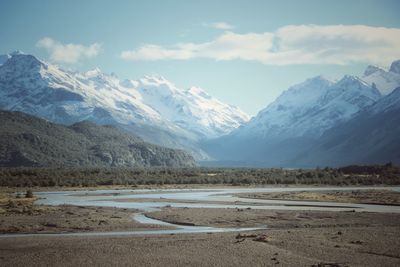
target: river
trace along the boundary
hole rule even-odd
[[[341,191],[350,190],[385,189],[400,192],[400,187],[306,187],[234,188],[187,189],[144,189],[110,190],[70,191],[46,192],[38,192],[34,194],[40,198],[35,204],[53,205],[97,206],[134,209],[141,210],[132,218],[140,223],[172,226],[176,229],[168,230],[128,231],[122,232],[95,232],[50,234],[18,234],[2,235],[2,237],[13,236],[13,237],[24,236],[83,236],[128,235],[172,234],[187,233],[202,233],[244,231],[267,229],[266,225],[249,228],[221,228],[197,226],[185,226],[168,223],[146,217],[143,213],[157,211],[164,207],[195,208],[235,208],[294,210],[342,211],[369,212],[381,212],[400,213],[400,206],[361,204],[354,204],[331,202],[303,201],[273,200],[251,199],[237,197],[235,194],[242,193],[273,192],[306,191],[324,191],[337,190]]]

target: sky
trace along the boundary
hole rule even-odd
[[[121,78],[137,79],[145,75],[160,75],[171,81],[179,88],[198,86],[224,102],[235,105],[251,115],[255,115],[290,86],[318,75],[337,79],[346,74],[361,75],[368,63],[387,68],[393,60],[400,59],[400,1],[378,0],[319,0],[288,1],[224,0],[138,0],[134,1],[78,0],[61,1],[55,0],[0,0],[0,55],[19,50],[68,69],[85,71],[98,67],[104,72],[117,74]]]

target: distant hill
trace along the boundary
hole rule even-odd
[[[57,124],[19,112],[0,111],[0,167],[11,167],[24,166],[28,167],[39,166],[45,167],[49,166],[64,166],[75,167],[82,166],[115,167],[119,166],[132,167],[162,166],[177,167],[195,166],[194,158],[186,152],[181,150],[167,148],[147,143],[140,138],[111,126],[99,126],[93,123],[86,121],[67,126]]]

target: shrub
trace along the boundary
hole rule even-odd
[[[25,195],[26,198],[33,198],[33,193],[31,189],[28,189]]]

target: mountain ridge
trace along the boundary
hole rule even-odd
[[[106,74],[97,68],[84,72],[68,71],[42,61],[31,55],[18,52],[0,57],[0,109],[22,111],[58,123],[69,125],[82,121],[91,121],[101,125],[112,125],[140,136],[144,141],[168,147],[188,150],[199,160],[221,160],[227,162],[258,162],[267,166],[287,166],[301,161],[295,158],[313,148],[321,150],[318,146],[329,134],[349,122],[356,118],[362,120],[363,116],[380,116],[397,101],[398,89],[400,85],[400,60],[394,61],[388,70],[372,65],[367,66],[362,77],[346,75],[339,80],[331,80],[321,76],[312,77],[287,89],[274,101],[252,118],[236,107],[224,103],[213,97],[199,87],[192,87],[182,90],[170,81],[161,76],[145,76],[136,80],[129,79],[121,80],[114,74]],[[328,158],[330,152],[325,150]],[[338,145],[340,139],[335,139]]]
[[[374,112],[379,114],[385,111],[385,107],[398,102],[398,89],[391,88],[395,85],[400,86],[400,81],[393,80],[389,91],[388,83],[383,84],[383,89],[379,87],[383,83],[373,83],[379,78],[377,73],[386,77],[388,72],[375,66],[368,66],[364,74],[370,77],[368,81],[356,76],[346,75],[338,81],[332,81],[320,76],[313,77],[299,84],[290,87],[264,109],[248,122],[233,131],[229,134],[216,139],[203,142],[203,148],[212,158],[225,162],[251,162],[258,166],[302,167],[301,162],[306,166],[316,167],[318,165],[324,165],[323,161],[315,160],[315,166],[311,161],[300,160],[304,158],[314,158],[299,155],[306,155],[323,140],[325,135],[350,121],[357,125],[353,119],[356,117],[361,119],[363,113]],[[335,162],[327,159],[334,154],[329,151],[318,152],[328,165]],[[390,162],[390,158],[380,157],[380,160],[384,159]],[[379,123],[384,124],[378,120],[375,126],[379,128]],[[372,110],[368,109],[374,106],[381,107]],[[397,75],[390,71],[389,77]],[[339,144],[340,139],[335,139],[335,143]],[[396,142],[392,141],[391,146],[396,146]],[[372,144],[368,144],[371,150],[373,150]],[[348,149],[352,144],[347,144]],[[357,158],[362,158],[358,153]],[[385,125],[382,129],[388,129]],[[380,134],[384,139],[384,133]],[[395,156],[392,160],[398,160]],[[346,164],[353,162],[342,162]],[[395,116],[396,112],[390,115]]]
[[[0,167],[7,167],[81,167],[148,167],[152,166],[169,167],[191,167],[196,165],[194,160],[187,152],[162,147],[144,142],[141,138],[133,135],[111,126],[100,126],[88,121],[84,121],[68,126],[53,123],[31,115],[19,112],[0,111],[0,122],[3,126],[0,130]]]
[[[249,116],[236,107],[224,103],[212,97],[199,88],[184,90],[177,88],[172,82],[152,76],[144,77],[138,80],[120,80],[114,75],[108,75],[96,69],[83,73],[64,70],[56,66],[42,61],[31,55],[18,53],[11,55],[7,55],[4,63],[0,65],[0,109],[24,112],[56,122],[68,125],[84,120],[89,120],[99,124],[112,124],[139,134],[147,141],[161,145],[171,145],[175,148],[187,149],[200,158],[208,157],[197,145],[198,140],[217,137],[227,133],[249,119]],[[152,134],[146,135],[150,130]]]

